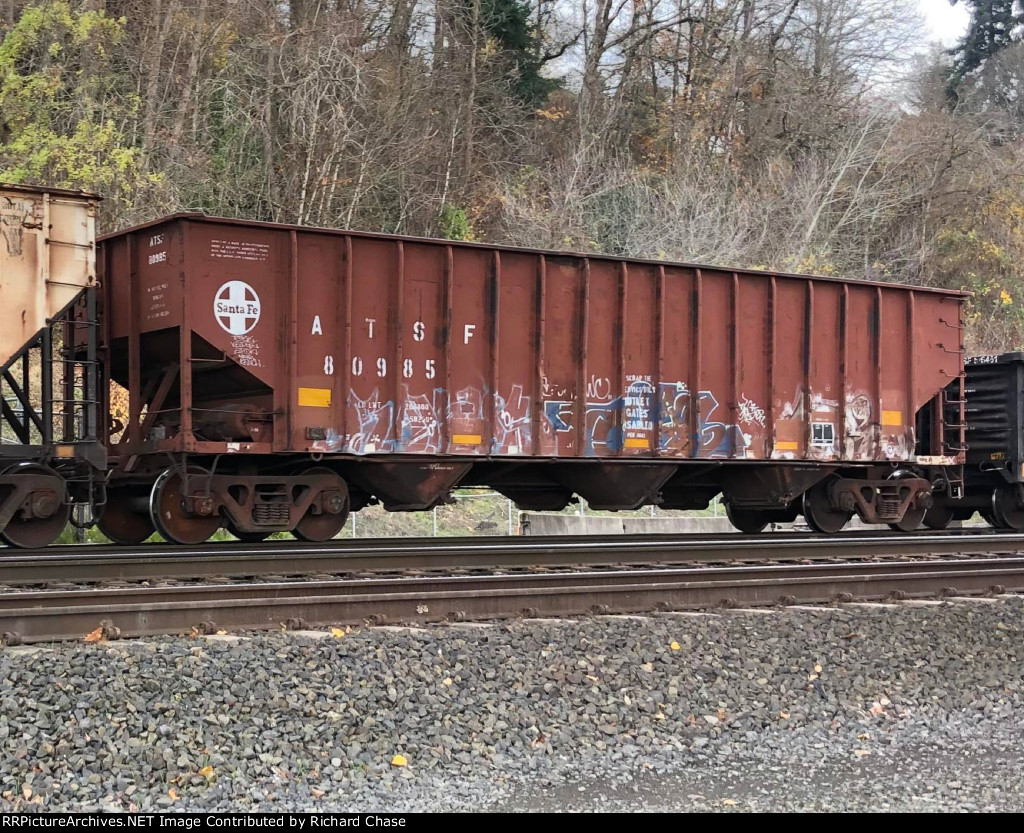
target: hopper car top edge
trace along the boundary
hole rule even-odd
[[[103,197],[95,192],[84,190],[56,188],[26,184],[11,184],[0,181],[0,191],[14,191],[25,194],[36,195],[43,193],[59,197],[66,197],[102,201]]]
[[[585,258],[592,261],[623,262],[658,266],[731,272],[808,281],[850,284],[919,293],[928,293],[956,297],[973,297],[970,291],[843,277],[736,266],[731,264],[717,264],[615,255],[616,254],[508,245],[361,230],[342,229],[217,216],[197,211],[181,211],[101,235],[97,239],[98,244],[179,220],[189,220],[271,230],[293,230],[308,234],[319,234],[416,243],[428,243],[482,250],[540,255],[551,258]]]

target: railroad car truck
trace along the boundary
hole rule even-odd
[[[852,518],[914,530],[933,506],[933,495],[957,495],[962,487],[962,293],[889,284],[289,226],[179,214],[102,238],[103,342],[109,377],[129,391],[126,425],[106,425],[113,465],[101,528],[116,542],[141,542],[156,530],[168,540],[196,545],[224,525],[242,540],[258,540],[280,530],[314,542],[338,535],[350,513],[376,501],[389,510],[422,511],[449,500],[455,487],[490,486],[529,510],[559,510],[579,496],[598,509],[630,509],[653,503],[669,509],[697,509],[721,492],[732,522],[747,533],[802,514],[815,530],[834,533]]]
[[[98,317],[95,248],[95,220],[99,197],[79,192],[0,184],[0,541],[25,548],[49,545],[66,528],[76,502],[86,510],[79,523],[90,524],[93,507],[102,506],[106,463],[105,439],[99,434],[100,410],[106,397],[100,395],[102,370],[98,355]]]

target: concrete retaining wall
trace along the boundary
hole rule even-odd
[[[556,514],[548,513],[522,513],[522,534],[535,536],[574,535],[657,534],[698,533],[710,534],[736,531],[725,517],[658,517],[650,518]]]

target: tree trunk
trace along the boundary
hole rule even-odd
[[[439,71],[443,61],[443,57],[445,50],[444,42],[445,40],[446,22],[445,18],[446,8],[445,0],[435,0],[434,9],[434,20],[433,49],[431,69],[432,74],[436,75]]]
[[[156,23],[156,39],[147,49],[146,83],[144,97],[143,134],[143,153],[149,153],[153,146],[157,130],[157,117],[158,99],[160,92],[160,83],[163,77],[163,55],[167,37],[178,10],[178,0],[172,0],[164,13],[163,0],[154,0],[154,19]]]
[[[481,0],[472,0],[469,40],[468,75],[466,95],[466,116],[464,132],[464,181],[467,186],[471,185],[473,172],[474,152],[475,111],[477,88],[477,67],[479,44]]]
[[[410,28],[416,0],[394,0],[394,6],[391,17],[387,40],[389,52],[404,63],[405,55],[410,43]]]
[[[202,40],[206,22],[209,0],[199,0],[198,8],[195,15],[196,26],[181,100],[173,128],[171,141],[173,146],[177,147],[181,141],[186,120],[190,112],[195,94],[194,87],[198,75]]]
[[[610,25],[613,0],[597,0],[592,36],[587,39],[585,48],[583,81],[582,88],[582,109],[586,110],[597,100],[601,93],[600,63],[605,52]]]
[[[268,18],[269,22],[266,42],[265,67],[265,89],[263,113],[264,124],[262,132],[264,165],[268,207],[267,219],[276,220],[278,205],[276,166],[277,122],[275,108],[275,77],[276,73],[275,56],[276,25],[274,5],[271,1]]]

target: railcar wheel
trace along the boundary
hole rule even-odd
[[[954,519],[955,515],[953,508],[945,504],[937,502],[930,508],[926,511],[923,521],[924,525],[928,528],[934,530],[942,530],[947,528]]]
[[[222,525],[222,519],[219,513],[206,516],[187,514],[185,507],[184,483],[178,469],[168,469],[161,474],[153,485],[150,497],[150,515],[156,530],[168,542],[186,545],[198,545],[208,540]],[[192,467],[188,471],[189,477],[208,475],[204,470]]]
[[[226,525],[226,530],[233,536],[243,543],[260,543],[266,540],[271,533],[269,532],[248,532],[239,530],[233,523],[229,522]]]
[[[997,519],[994,513],[991,509],[980,509],[978,511],[983,520],[991,527],[998,529],[1005,529],[1007,528],[1001,520]]]
[[[805,520],[810,528],[817,532],[825,534],[833,534],[838,532],[851,520],[853,512],[835,509],[829,503],[827,488],[828,480],[819,483],[804,493],[803,498],[803,512]]]
[[[755,534],[764,530],[771,521],[766,511],[755,509],[734,507],[726,501],[726,514],[731,524],[739,531],[748,534]]]
[[[1020,532],[1024,530],[1024,508],[1018,503],[1017,487],[1004,485],[996,488],[993,493],[993,515],[1002,528]]]
[[[150,516],[133,510],[131,503],[146,499],[144,496],[126,489],[107,490],[107,501],[102,515],[97,522],[98,530],[114,543],[122,545],[138,545],[145,541],[155,533],[156,529]]]
[[[70,505],[63,501],[62,495],[64,491],[62,483],[61,488],[54,491],[52,498],[42,493],[33,499],[36,511],[42,514],[48,511],[53,513],[42,517],[22,518],[17,511],[5,528],[0,532],[0,540],[14,547],[31,549],[45,547],[54,542],[64,530],[69,522],[71,509]],[[6,469],[4,473],[15,472],[28,475],[48,475],[61,480],[60,475],[49,468],[41,465],[21,463]]]
[[[330,540],[340,533],[348,519],[350,503],[347,485],[343,479],[330,469],[325,467],[313,467],[303,471],[304,475],[331,476],[336,483],[325,503],[330,504],[324,510],[316,514],[309,510],[298,523],[292,533],[299,540],[318,543]]]

